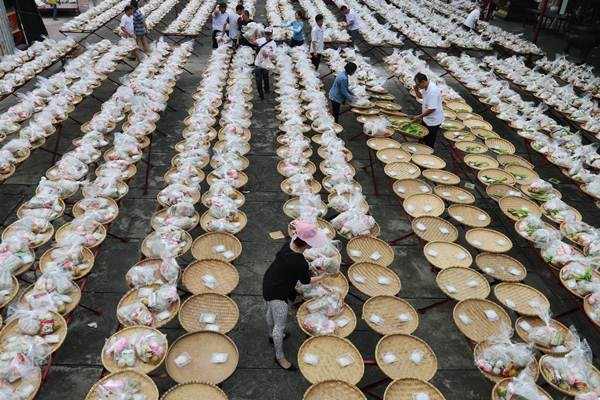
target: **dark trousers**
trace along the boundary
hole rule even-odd
[[[423,140],[422,138],[422,143],[423,143],[432,148],[434,148],[435,143],[437,135],[437,134],[441,125],[431,126],[426,125],[428,124],[423,123],[423,125],[427,128],[429,133],[428,134]]]
[[[464,30],[468,32],[471,31],[471,28],[463,24],[461,25],[463,29]]]
[[[304,40],[299,40],[291,39],[290,43],[290,47],[294,47],[301,46],[304,44]]]
[[[331,99],[332,114],[336,123],[340,122],[339,121],[339,119],[341,104],[332,100]]]
[[[254,71],[255,78],[258,92],[261,99],[264,99],[264,92],[269,92],[269,70],[255,66]]]
[[[321,61],[321,54],[314,54],[312,55],[311,56],[311,61],[315,68],[316,69],[318,69],[319,66]]]
[[[212,33],[212,48],[214,49],[218,48],[217,38],[216,40],[216,38],[217,34],[221,32],[220,30],[213,30]]]

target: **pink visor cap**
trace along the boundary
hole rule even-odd
[[[304,241],[310,246],[314,248],[320,248],[325,246],[329,244],[330,240],[318,227],[311,223],[304,221],[296,220],[291,223],[295,229],[295,233],[292,237],[292,240],[298,238]]]

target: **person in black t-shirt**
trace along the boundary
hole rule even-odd
[[[244,10],[238,22],[238,26],[240,31],[239,40],[239,46],[243,46],[256,47],[244,37],[245,29],[246,25],[254,21],[250,18],[249,10]]]
[[[313,224],[301,221],[294,221],[295,234],[289,242],[288,240],[278,252],[275,259],[264,274],[263,281],[263,296],[267,305],[266,317],[270,336],[273,342],[275,350],[275,360],[282,369],[289,370],[295,370],[294,365],[285,358],[283,347],[288,310],[288,301],[293,301],[296,296],[295,287],[298,282],[304,284],[315,283],[324,276],[311,277],[308,263],[303,256],[303,252],[312,247],[318,248],[323,247],[329,243],[329,239]]]

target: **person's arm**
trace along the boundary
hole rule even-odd
[[[353,99],[353,94],[349,87],[348,80],[349,79],[344,79],[340,86],[341,92],[341,93],[344,98],[348,103],[352,103]]]
[[[417,120],[421,118],[425,117],[436,111],[436,109],[435,104],[424,103],[424,105],[425,111],[424,111],[420,114],[412,118],[412,120]]]
[[[302,23],[298,24],[295,24],[295,27],[294,24],[291,24],[292,30],[294,34],[297,34],[303,31],[303,24]]]

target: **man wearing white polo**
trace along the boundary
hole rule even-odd
[[[428,130],[428,135],[423,139],[423,143],[434,148],[436,137],[439,129],[444,120],[444,115],[441,91],[434,82],[428,80],[427,76],[419,72],[414,78],[415,82],[414,89],[417,97],[422,99],[422,113],[412,118],[415,121],[422,118],[423,124]]]

